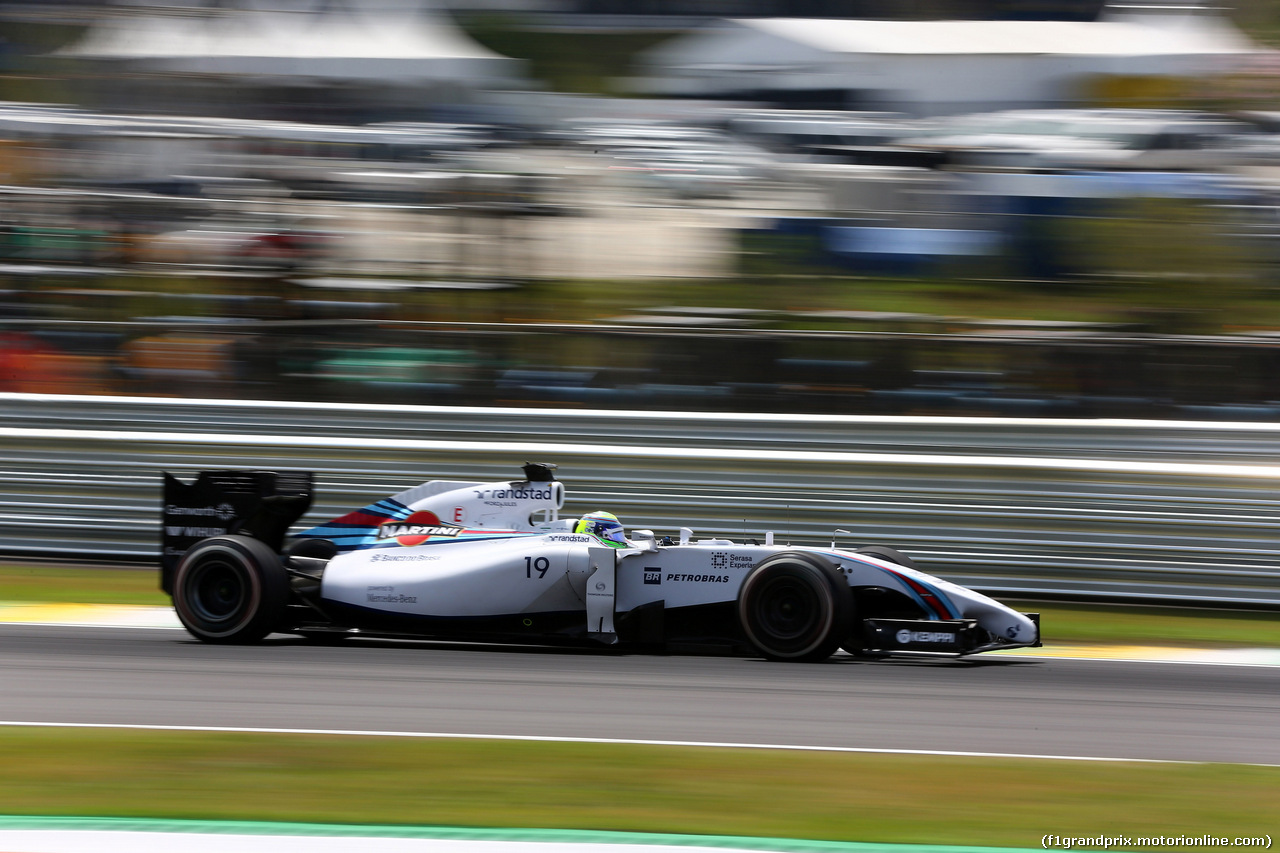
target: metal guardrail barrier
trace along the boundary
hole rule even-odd
[[[309,525],[428,479],[513,479],[526,459],[557,463],[568,490],[567,514],[609,508],[631,527],[651,528],[663,535],[689,525],[700,535],[759,540],[770,529],[785,543],[893,544],[939,575],[999,595],[1047,595],[1280,607],[1280,496],[1280,425],[1182,422],[764,415],[381,406],[2,394],[0,406],[0,553],[73,559],[158,560],[161,470],[188,475],[205,468],[290,468],[316,472],[317,500],[302,524]]]

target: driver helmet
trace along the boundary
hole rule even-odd
[[[596,511],[583,515],[575,527],[574,532],[590,534],[611,547],[619,548],[629,546],[622,525],[614,514],[604,511]]]

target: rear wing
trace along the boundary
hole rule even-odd
[[[188,484],[169,473],[164,472],[161,565],[161,588],[168,593],[172,592],[173,573],[181,556],[196,542],[209,537],[235,533],[251,536],[264,542],[275,551],[281,550],[288,528],[310,508],[313,494],[312,472],[241,470],[201,471],[193,483]]]

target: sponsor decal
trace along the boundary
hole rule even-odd
[[[367,601],[373,603],[411,604],[417,602],[417,596],[411,596],[397,593],[394,586],[368,586],[367,591]]]
[[[377,594],[369,593],[367,596],[367,601],[372,603],[409,604],[417,603],[417,597],[400,594]]]
[[[570,543],[589,543],[595,540],[590,536],[582,534],[553,534],[547,536],[547,541],[551,542]]]
[[[375,553],[370,556],[370,562],[400,562],[423,561],[436,561],[441,559],[440,555],[436,554],[426,554],[412,553],[408,554],[392,553]]]
[[[729,579],[728,575],[690,574],[679,574],[667,573],[666,580],[670,582],[722,583],[728,583]]]
[[[754,561],[752,557],[737,554],[733,554],[722,552],[716,552],[712,554],[712,567],[719,569],[723,568],[732,569],[749,569],[754,565]]]
[[[228,521],[235,517],[235,510],[229,503],[222,503],[215,507],[185,507],[173,505],[166,505],[163,512],[167,515],[184,516],[215,517],[223,521]]]
[[[420,544],[434,538],[456,538],[464,529],[454,525],[442,523],[434,512],[426,511],[419,511],[413,513],[403,520],[385,522],[378,527],[378,539],[395,539],[401,546],[411,546]]]
[[[645,567],[643,570],[643,583],[647,585],[660,585],[662,581],[662,570],[658,567]]]
[[[896,639],[899,644],[904,645],[912,643],[956,643],[956,634],[952,632],[929,632],[913,631],[902,629],[896,633]]]
[[[166,536],[175,537],[208,538],[208,537],[221,536],[227,532],[225,527],[199,527],[177,526],[165,526],[165,532]]]
[[[474,490],[477,497],[482,500],[547,501],[552,499],[553,492],[551,488],[529,487],[525,488],[514,488],[480,489]]]

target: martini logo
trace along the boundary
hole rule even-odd
[[[401,546],[410,546],[417,545],[436,537],[457,537],[463,528],[451,525],[443,524],[435,513],[428,511],[418,511],[403,520],[383,523],[379,528],[379,539],[395,539]]]

